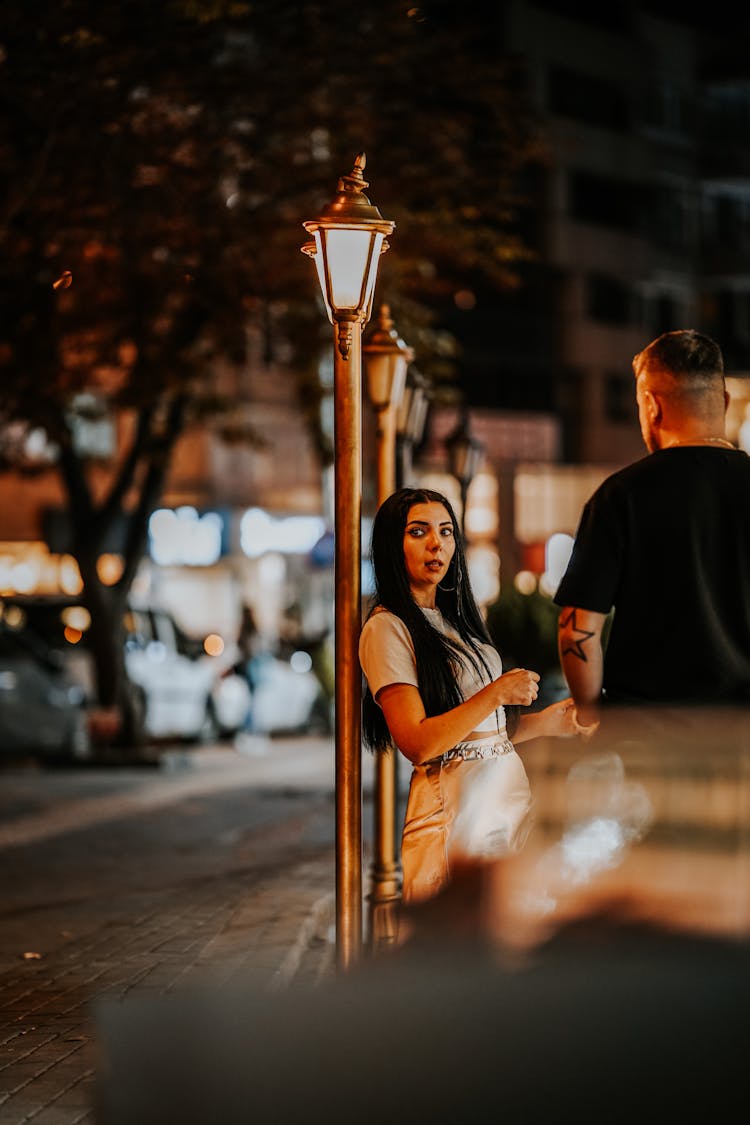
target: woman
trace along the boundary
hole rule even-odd
[[[519,849],[527,836],[531,803],[528,779],[513,744],[542,735],[572,735],[580,732],[571,698],[540,711],[519,716],[518,708],[530,705],[537,698],[539,674],[519,667],[503,674],[501,659],[490,639],[472,593],[455,515],[446,497],[426,489],[400,489],[381,505],[373,525],[372,556],[376,587],[375,603],[362,629],[359,648],[361,666],[367,682],[363,708],[363,732],[366,745],[383,753],[395,745],[413,765],[402,839],[403,902],[412,904],[434,896],[450,878],[451,856],[491,857]],[[471,810],[478,794],[480,815]]]

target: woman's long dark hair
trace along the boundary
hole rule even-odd
[[[463,702],[457,683],[457,663],[471,660],[476,670],[490,671],[479,647],[480,643],[493,644],[476,603],[470,584],[463,542],[452,506],[445,496],[428,489],[402,488],[387,498],[376,513],[372,531],[371,554],[376,588],[369,614],[378,606],[384,607],[402,620],[409,630],[415,649],[418,686],[428,716],[443,713]],[[436,606],[462,639],[465,647],[460,646],[441,633],[432,625],[413,598],[404,557],[404,536],[410,508],[419,503],[440,503],[446,508],[454,528],[455,551],[448,570],[436,592]],[[392,741],[382,712],[366,684],[363,699],[363,736],[366,747],[378,751],[390,750]],[[505,713],[510,734],[517,724],[517,709],[508,707]]]

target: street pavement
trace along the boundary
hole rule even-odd
[[[245,1125],[246,1121],[332,1125],[355,1117],[363,1125],[396,1117],[416,1124],[497,1116],[526,1121],[744,1121],[750,991],[747,756],[732,752],[674,756],[662,745],[657,764],[636,743],[604,756],[566,745],[527,747],[525,759],[538,803],[538,830],[514,861],[467,867],[435,902],[411,913],[409,941],[381,959],[365,957],[353,972],[337,973],[334,964],[335,807],[333,739],[250,740],[243,748],[164,749],[152,767],[0,771],[0,1125]],[[365,865],[371,831],[372,758],[363,756]],[[611,855],[612,831],[619,827],[631,841]]]
[[[96,1014],[102,1006],[205,993],[229,995],[249,986],[268,994],[318,986],[334,975],[335,800],[332,738],[254,739],[241,752],[231,746],[162,750],[157,765],[142,768],[0,769],[0,1125],[70,1125],[96,1122],[96,1090],[102,1079]],[[370,760],[365,757],[362,783],[367,798],[371,785]]]

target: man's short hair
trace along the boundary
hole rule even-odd
[[[718,375],[723,377],[724,365],[722,353],[718,344],[708,336],[691,329],[671,331],[664,333],[651,342],[644,350],[634,357],[633,367],[636,372],[645,361],[676,376],[701,377],[705,379]]]

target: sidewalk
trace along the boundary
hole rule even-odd
[[[274,743],[273,753],[252,755],[214,749],[166,752],[158,769],[4,776],[0,813],[0,871],[3,882],[0,949],[0,1125],[91,1125],[95,1121],[94,1098],[98,1053],[95,1013],[99,1005],[202,993],[228,996],[249,985],[265,993],[313,987],[334,976],[334,773],[332,740]],[[96,915],[85,881],[85,848],[110,849],[113,855],[97,858],[107,877],[114,880],[135,832],[160,832],[177,855],[188,818],[204,816],[214,798],[222,804],[211,814],[223,824],[233,864],[203,853],[193,862],[190,879],[177,886],[158,876],[171,860],[153,851],[153,870],[108,902],[97,896]],[[294,816],[256,827],[245,846],[229,815],[252,799],[261,811],[286,799]],[[37,871],[40,861],[50,866],[46,876],[54,883],[57,863],[67,880],[65,894],[32,906],[24,897],[24,871]],[[80,869],[71,877],[68,870],[77,858]]]

